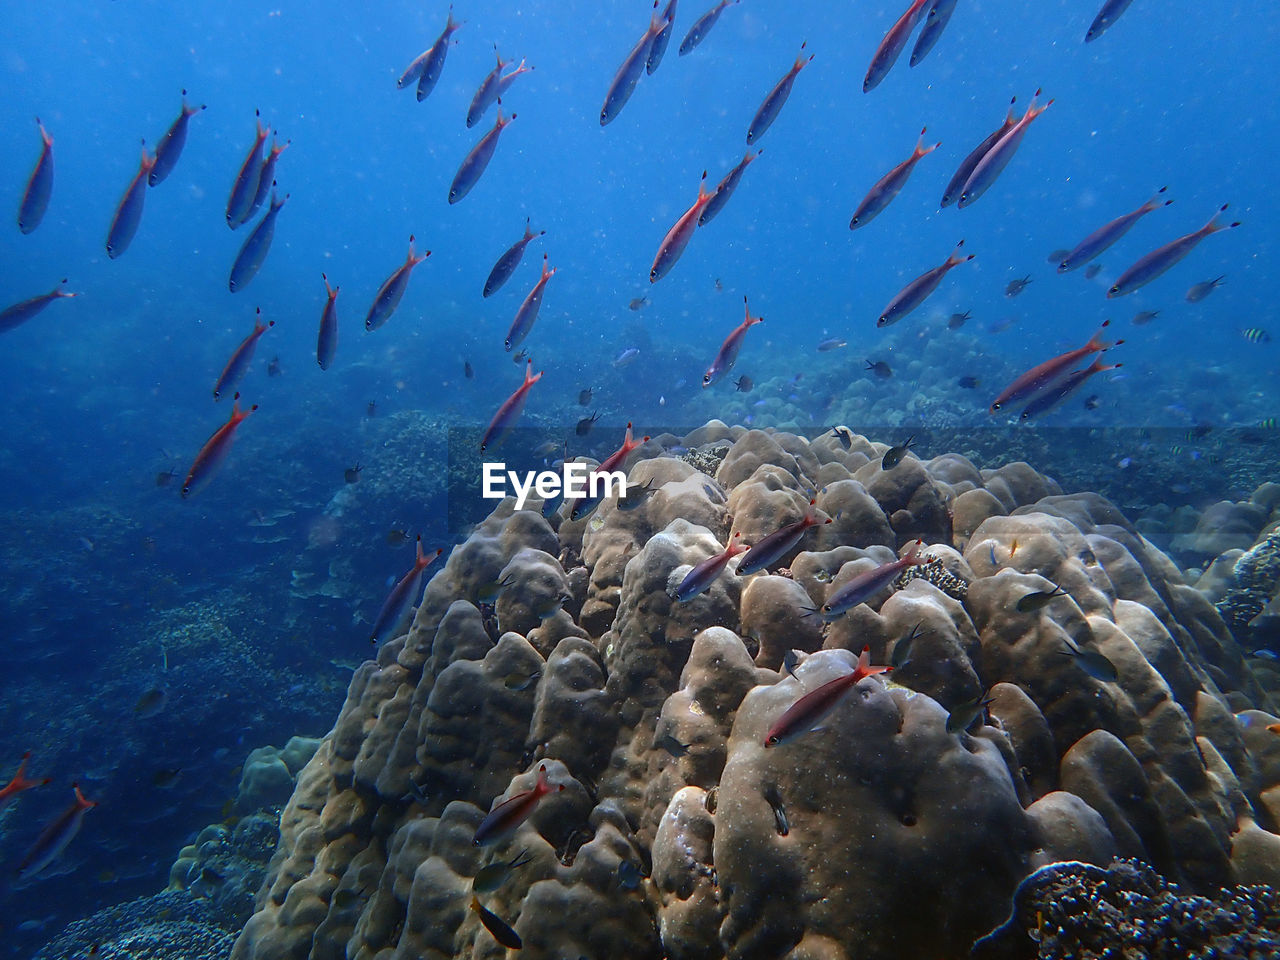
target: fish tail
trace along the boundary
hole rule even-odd
[[[923,540],[917,539],[912,543],[902,558],[908,562],[908,565],[917,565],[929,562],[928,560],[919,556],[920,551],[923,546]]]
[[[940,142],[936,143],[929,147],[924,147],[924,137],[927,131],[927,127],[922,127],[919,139],[914,152],[914,158],[918,159],[932,152],[941,146]]]
[[[1206,235],[1236,227],[1240,225],[1240,221],[1235,221],[1228,223],[1223,222],[1223,215],[1228,208],[1229,204],[1224,203],[1215,213],[1201,230]]]
[[[1145,211],[1149,212],[1172,203],[1172,199],[1162,199],[1162,195],[1167,191],[1167,185],[1161,187],[1144,206]]]
[[[1109,319],[1102,323],[1098,330],[1090,339],[1085,346],[1086,352],[1099,352],[1110,348],[1123,342],[1123,340],[1119,340],[1114,343],[1109,342],[1102,339],[1106,328],[1111,324]]]

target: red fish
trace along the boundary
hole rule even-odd
[[[1240,222],[1223,223],[1220,219],[1229,206],[1224,203],[1210,220],[1199,229],[1172,241],[1145,255],[1123,273],[1107,293],[1108,299],[1129,294],[1156,279],[1188,255],[1201,240],[1214,233],[1239,226]]]
[[[115,259],[121,256],[129,246],[139,226],[144,206],[148,177],[155,164],[155,157],[148,154],[144,144],[142,148],[142,155],[139,169],[122,197],[112,221],[106,241],[106,248],[109,258]]]
[[[374,644],[398,635],[398,629],[420,596],[424,571],[443,553],[441,548],[429,556],[425,554],[419,536],[416,546],[416,557],[414,567],[398,581],[389,594],[375,619],[370,638]]]
[[[863,226],[884,210],[903,188],[915,166],[920,159],[938,148],[942,144],[936,143],[930,147],[924,147],[924,136],[927,128],[922,128],[919,140],[911,156],[894,167],[878,181],[868,192],[856,210],[850,222],[850,230]]]
[[[620,448],[611,454],[594,469],[591,474],[606,474],[619,470],[629,454],[651,438],[647,434],[639,440],[632,439],[632,423],[628,422],[623,442]],[[603,500],[603,495],[592,496],[589,491],[584,497],[575,498],[569,513],[570,520],[580,520],[590,514]]]
[[[28,321],[45,309],[48,305],[57,299],[75,297],[77,294],[64,291],[61,285],[68,281],[64,278],[59,286],[49,292],[12,305],[0,311],[0,333],[6,332]]]
[[[739,541],[740,533],[735,533],[725,550],[706,559],[695,565],[683,579],[676,591],[675,598],[678,602],[686,602],[705,592],[718,577],[733,557],[748,550],[749,546]]]
[[[494,128],[487,132],[463,160],[451,184],[448,196],[448,203],[453,204],[461,200],[472,190],[494,155],[502,130],[518,116],[513,112],[510,117],[503,117],[501,109],[501,101],[498,101],[498,113]]]
[[[871,666],[868,647],[863,647],[854,671],[827,682],[803,696],[784,712],[768,731],[763,744],[767,748],[785,743],[811,730],[836,708],[846,694],[864,678],[877,674],[892,672],[892,666]]]
[[[750,146],[763,135],[775,120],[788,99],[798,73],[814,58],[812,54],[806,58],[803,52],[807,44],[806,40],[801,46],[800,53],[790,69],[779,81],[767,96],[758,109],[749,126],[746,141]]]
[[[322,273],[322,278],[326,286],[327,300],[322,312],[317,341],[317,358],[321,370],[327,370],[332,363],[336,350],[338,339],[338,333],[336,307],[336,298],[340,288],[330,286],[326,275]]]
[[[657,13],[658,0],[655,0],[649,26],[624,60],[609,87],[600,115],[600,123],[603,127],[616,118],[631,96],[644,70],[655,39],[670,24]]]
[[[529,390],[544,374],[540,371],[536,376],[531,373],[532,360],[528,359],[524,381],[498,409],[487,428],[480,445],[481,452],[495,445],[503,439],[521,415]]]
[[[1073,371],[1050,388],[1032,400],[1019,416],[1021,420],[1030,419],[1052,409],[1076,391],[1094,374],[1121,368],[1123,363],[1103,365],[1099,356],[1090,366],[1084,369]],[[1015,539],[1014,548],[1009,551],[1011,558],[1017,543]]]
[[[207,108],[203,104],[197,107],[189,106],[185,100],[187,92],[184,88],[182,92],[182,103],[179,115],[156,145],[156,161],[148,179],[149,185],[153,187],[162,182],[173,170],[185,146],[190,117]]]
[[[73,784],[74,800],[68,808],[47,826],[23,858],[18,867],[18,875],[25,879],[38,874],[62,853],[80,830],[85,812],[98,804],[85,798],[77,785]]]
[[[1012,160],[1032,122],[1055,102],[1052,98],[1042,106],[1036,103],[1041,92],[1039,88],[1023,117],[978,161],[965,184],[956,205],[962,209],[972,204],[986,192]]]
[[[810,500],[806,513],[800,520],[786,525],[762,538],[747,551],[735,571],[737,575],[744,576],[767,568],[779,560],[798,544],[807,529],[814,526],[832,523],[831,517],[824,520],[818,520],[815,511],[816,501]]]
[[[544,261],[540,278],[521,304],[514,318],[505,341],[505,351],[510,352],[527,337],[538,317],[546,284],[555,273],[557,269],[549,269],[547,256],[544,252]]]
[[[42,147],[40,155],[29,179],[23,195],[18,216],[18,224],[22,234],[30,234],[38,227],[47,209],[51,194],[54,173],[52,150],[53,141],[38,118],[36,118],[42,141]]]
[[[28,750],[22,757],[19,767],[12,779],[0,791],[0,814],[13,803],[19,794],[26,790],[45,785],[51,782],[51,778],[37,779],[29,778],[24,775],[27,763],[32,754]]]
[[[966,156],[949,182],[941,199],[940,206],[944,208],[957,200],[965,184],[979,162],[1004,136],[1019,121],[1014,112],[1016,96],[1011,99],[1005,120],[1002,125],[990,134]]]
[[[664,237],[651,268],[650,277],[651,284],[668,273],[682,254],[687,246],[703,212],[715,195],[705,189],[706,173],[704,169],[700,183],[697,200],[677,221]]]
[[[944,263],[927,271],[909,283],[891,300],[877,320],[877,327],[883,327],[897,322],[922,304],[925,299],[935,291],[942,280],[952,268],[975,258],[972,254],[965,256],[963,252],[964,240],[961,240],[952,254]]]
[[[882,40],[874,54],[863,84],[864,92],[868,92],[878,86],[896,62],[912,32],[930,0],[912,0],[911,5],[895,23]]]
[[[405,262],[391,274],[379,289],[365,319],[366,330],[371,331],[383,326],[397,308],[403,296],[413,269],[432,254],[430,249],[420,256],[416,256],[414,250],[415,237],[411,234],[408,253]]]
[[[1109,324],[1108,319],[1085,345],[1050,359],[1023,373],[1008,385],[990,405],[989,412],[994,414],[1010,403],[1030,397],[1067,374],[1075,364],[1091,354],[1103,351],[1124,341],[1120,340],[1113,344],[1101,340],[1102,333]]]
[[[249,367],[261,335],[274,325],[274,320],[265,325],[261,321],[261,312],[259,308],[255,317],[254,330],[244,338],[234,351],[223,370],[213,390],[214,399],[218,400],[227,392],[233,389],[243,378]]]
[[[257,196],[262,167],[262,151],[269,129],[261,124],[260,116],[256,114],[256,134],[254,143],[247,154],[233,184],[226,209],[226,220],[230,228],[234,230],[245,221],[251,206]]]
[[[239,394],[235,394],[232,411],[228,421],[217,429],[201,449],[194,460],[181,489],[181,495],[185,499],[208,482],[216,471],[225,461],[238,427],[250,414],[258,409],[256,404],[242,412],[238,406]]]
[[[536,785],[531,789],[519,792],[494,807],[481,823],[474,835],[473,844],[477,846],[489,845],[508,835],[533,814],[544,795],[565,790],[564,784],[549,784],[546,775],[546,763],[541,763],[538,768]]]
[[[752,155],[749,150],[743,158],[718,184],[711,200],[701,214],[698,222],[701,227],[711,221],[725,206],[740,181],[747,166],[762,154],[762,149],[758,149],[756,153]]]
[[[745,319],[727,336],[713,362],[704,374],[702,384],[704,388],[709,386],[733,367],[748,329],[755,324],[763,322],[763,317],[754,317],[750,315],[746,297],[744,295],[744,305]]]

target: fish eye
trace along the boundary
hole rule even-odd
[[[998,410],[1002,408],[1002,403],[996,402],[991,405],[991,410]]]

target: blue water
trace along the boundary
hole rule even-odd
[[[861,93],[866,63],[904,3],[745,2],[729,8],[701,46],[682,59],[675,48],[704,3],[681,2],[670,50],[609,127],[597,122],[606,87],[650,17],[646,2],[458,2],[462,26],[436,89],[422,104],[394,81],[444,26],[443,4],[121,3],[7,4],[0,53],[0,196],[14,213],[39,148],[37,114],[53,136],[56,173],[50,210],[34,235],[0,229],[0,305],[45,292],[64,276],[77,295],[2,337],[0,375],[7,386],[1,454],[5,641],[15,652],[0,732],[3,777],[26,748],[56,783],[5,817],[0,852],[18,856],[78,777],[101,800],[59,874],[0,896],[0,909],[59,922],[158,885],[183,837],[218,814],[246,749],[299,732],[322,734],[341,703],[343,676],[327,663],[364,656],[363,628],[413,548],[385,544],[391,528],[445,540],[447,429],[481,429],[522,377],[501,341],[546,252],[556,271],[527,347],[544,378],[531,391],[523,423],[557,437],[592,409],[603,415],[591,439],[610,451],[623,424],[692,426],[710,418],[818,430],[828,425],[996,427],[985,406],[1016,373],[1087,339],[1105,318],[1127,342],[1107,355],[1126,376],[1101,375],[1048,424],[1072,427],[1253,427],[1280,413],[1279,342],[1251,343],[1241,329],[1280,330],[1274,311],[1278,253],[1269,94],[1280,60],[1280,30],[1270,4],[1139,0],[1099,42],[1082,43],[1097,3],[962,0],[940,44],[916,69],[904,57],[877,90]],[[232,595],[244,605],[227,619],[249,660],[200,654],[199,694],[141,725],[131,706],[159,669],[153,631],[176,608],[220,609]],[[265,267],[243,292],[228,293],[226,276],[248,228],[226,229],[226,195],[253,136],[254,110],[290,144],[276,172],[285,205]],[[728,206],[657,285],[647,275],[661,237],[694,199],[703,170],[712,184],[743,156],[748,120],[806,40],[813,57]],[[222,472],[188,503],[178,497],[182,473],[230,411],[211,397],[214,380],[259,308],[276,326],[263,337],[242,394],[257,405]],[[1055,99],[992,190],[969,210],[936,207],[958,161],[1002,120],[1011,95],[1024,109],[1038,86]],[[120,260],[105,257],[106,228],[139,159],[175,118],[183,89],[209,109],[192,118],[186,150],[170,179],[148,192],[140,231]],[[458,164],[493,121],[493,110],[471,131],[462,122],[474,90],[493,64],[492,46],[537,68],[512,86],[503,108],[516,113],[479,185],[455,206],[445,196]],[[1208,238],[1178,267],[1134,296],[1108,302],[1106,287],[1142,253],[1200,226],[1225,201],[1242,227]],[[1059,275],[1045,259],[1166,186],[1175,203],[1149,216],[1104,256],[1099,276]],[[847,220],[870,185],[909,153],[922,126],[944,146],[922,160],[902,194],[871,224],[851,234]],[[881,331],[874,320],[906,281],[944,260],[960,238],[977,259],[953,271],[925,307]],[[361,322],[379,284],[404,258],[410,233],[430,254],[388,325],[367,335]],[[733,374],[704,392],[700,376],[741,316],[743,295],[767,322],[751,330]],[[479,297],[488,270],[530,217],[545,233],[498,295]],[[325,273],[340,287],[338,359],[327,373],[314,360]],[[364,598],[290,594],[299,570],[323,581],[327,563]],[[176,764],[202,772],[160,797],[147,771]],[[297,702],[269,694],[273,683],[323,685],[328,692]],[[1199,305],[1183,300],[1188,286],[1225,273],[1227,283]],[[895,376],[882,383],[862,368],[866,358],[889,361]],[[344,492],[343,468],[365,464],[360,484]],[[819,355],[815,344],[835,335],[850,346]],[[1033,282],[1014,300],[1003,289],[1026,274]],[[966,309],[974,318],[958,332],[945,319]],[[1130,324],[1142,309],[1162,311],[1150,326]],[[625,348],[641,350],[629,367],[611,365]],[[757,386],[738,394],[730,381],[745,372]],[[259,680],[265,703],[240,703]],[[147,840],[120,841],[146,823]]]

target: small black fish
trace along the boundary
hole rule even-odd
[[[750,376],[742,375],[734,382],[737,392],[749,393],[753,389],[754,383]]]
[[[352,467],[344,469],[344,479],[347,484],[355,484],[359,479],[359,475],[362,470],[362,466],[358,462]]]
[[[1097,409],[1100,404],[1100,399],[1097,394],[1093,394],[1084,400],[1083,405],[1085,409],[1091,411]]]
[[[975,389],[979,384],[979,378],[972,376],[964,376],[958,380],[959,387],[966,389]]]
[[[950,733],[956,733],[967,731],[982,714],[986,707],[992,702],[993,698],[984,698],[981,693],[975,698],[957,705],[948,715],[946,723],[946,730]]]
[[[847,428],[839,427],[833,427],[832,432],[840,442],[845,451],[851,449],[852,434]]]
[[[276,377],[281,375],[282,371],[278,355],[274,357],[268,362],[266,371],[269,377]]]
[[[1185,298],[1188,302],[1197,303],[1203,300],[1217,287],[1221,285],[1225,280],[1225,274],[1212,280],[1204,281],[1194,284],[1187,292]]]
[[[429,805],[429,798],[422,785],[410,779],[408,783],[408,791],[402,798],[402,802],[410,802],[425,806]]]
[[[795,669],[798,665],[800,660],[799,655],[800,651],[794,649],[790,649],[784,654],[783,661],[783,669],[794,678],[796,678]]]
[[[413,534],[401,529],[396,528],[389,531],[386,536],[386,541],[389,546],[397,547],[410,542],[414,539]]]
[[[168,692],[167,687],[161,685],[148,688],[139,698],[135,704],[134,711],[135,715],[142,719],[146,719],[156,716],[165,709],[168,699]]]
[[[715,278],[714,284],[717,292],[723,291],[723,286],[722,282],[720,278]]]
[[[962,313],[953,313],[948,322],[948,328],[953,330],[958,329],[964,326],[967,320],[971,319],[971,311],[968,310]]]
[[[527,349],[522,349],[513,356],[513,362],[519,365],[525,362],[529,355]]]
[[[225,877],[213,868],[208,866],[203,867],[199,876],[200,880],[212,885],[218,885],[224,882]]]
[[[622,495],[618,500],[616,505],[618,510],[629,511],[636,509],[648,500],[655,491],[655,478],[651,478],[643,484],[637,483],[628,483]]]
[[[893,374],[890,365],[884,361],[877,361],[865,360],[866,369],[872,371],[878,378],[885,379],[891,378]]]
[[[526,857],[527,851],[523,849],[509,861],[496,861],[480,869],[473,879],[473,891],[479,893],[492,893],[501,887],[515,870],[529,863],[532,858]]]
[[[914,442],[914,436],[910,436],[904,443],[892,447],[883,455],[882,460],[881,469],[886,471],[895,468],[901,461]]]
[[[642,876],[641,867],[633,860],[628,858],[620,861],[617,874],[619,887],[624,890],[631,891],[639,887]]]
[[[464,360],[464,377],[469,380],[474,378],[474,371],[472,366],[469,361]]]
[[[1018,296],[1032,280],[1029,275],[1025,277],[1013,280],[1008,283],[1005,289],[1005,296],[1010,298]]]
[[[897,642],[893,649],[890,662],[894,669],[898,670],[908,662],[914,641],[919,637],[922,624],[918,623],[913,628],[910,634]]]
[[[1090,264],[1085,270],[1084,275],[1085,279],[1093,279],[1102,270],[1102,265],[1097,263]]]
[[[580,391],[578,398],[578,405],[585,406],[591,402],[592,396],[592,389],[588,387]]]
[[[541,677],[541,671],[534,671],[532,674],[525,675],[514,673],[505,678],[504,685],[508,689],[518,692],[523,691],[535,684]]]
[[[170,469],[169,471],[159,472],[156,476],[155,483],[157,487],[163,487],[168,485],[178,474],[176,469]]]
[[[646,297],[638,297],[631,300],[628,305],[629,309],[633,311],[638,311],[647,305],[648,301]]]
[[[831,338],[822,340],[817,346],[818,352],[827,352],[847,346],[847,340],[840,338]]]
[[[591,430],[593,426],[599,419],[599,414],[597,410],[592,415],[583,418],[579,420],[575,428],[576,435],[581,436],[586,436]]]
[[[1059,586],[1055,585],[1052,591],[1037,591],[1026,594],[1019,599],[1016,604],[1017,611],[1023,613],[1036,611],[1044,607],[1055,598],[1066,595],[1066,591]]]
[[[176,784],[182,773],[182,768],[163,768],[154,773],[152,779],[152,785],[160,789],[170,789]]]
[[[368,402],[366,412],[366,416],[371,418],[376,416],[377,408],[377,403],[374,399]]]
[[[1104,682],[1116,682],[1118,678],[1118,673],[1114,665],[1109,659],[1099,652],[1082,650],[1068,643],[1068,648],[1057,652],[1061,655],[1073,657],[1082,670],[1095,679]]]
[[[522,948],[522,940],[509,925],[482,905],[474,895],[471,902],[471,909],[477,913],[482,923],[496,941],[503,946],[511,949],[518,950]]]
[[[1159,311],[1153,311],[1146,310],[1137,312],[1132,321],[1134,325],[1144,325],[1148,323],[1159,315]]]
[[[787,836],[789,832],[789,825],[785,810],[780,793],[776,785],[771,784],[765,788],[764,797],[771,807],[774,814],[776,831],[779,836]]]
[[[683,757],[688,751],[689,745],[680,743],[672,734],[666,733],[655,742],[655,746],[664,750],[668,753],[677,758]]]

